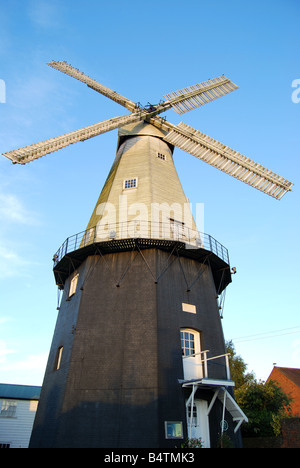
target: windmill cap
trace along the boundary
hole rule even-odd
[[[117,148],[119,148],[126,138],[130,138],[136,136],[151,136],[163,139],[165,137],[165,133],[159,129],[148,123],[143,121],[144,122],[132,123],[124,126],[118,129],[118,144]]]

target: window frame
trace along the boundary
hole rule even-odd
[[[130,177],[132,178],[124,179],[123,182],[123,190],[132,190],[137,189],[138,185],[138,177]],[[130,185],[133,183],[134,181],[134,185]],[[129,185],[129,186],[126,185],[130,184]]]
[[[0,418],[16,418],[17,416],[17,400],[13,399],[6,398],[2,398],[0,401],[1,401]]]
[[[77,290],[79,275],[79,273],[76,273],[71,280],[70,283],[68,298],[70,298],[75,295],[75,294]]]
[[[165,421],[165,439],[183,439],[183,426],[182,421]],[[174,429],[175,433],[174,435],[170,435],[170,430]],[[176,436],[176,432],[178,431],[178,433]],[[179,427],[179,431],[178,429]]]
[[[53,371],[58,371],[61,367],[62,358],[63,352],[63,346],[59,346],[57,349],[55,358],[54,367]]]
[[[196,336],[194,332],[193,332],[189,329],[182,329],[181,331],[180,329],[181,338],[181,342],[182,356],[187,357],[191,357],[195,356],[196,348],[195,338]],[[188,336],[183,336],[186,335]],[[188,352],[185,351],[187,350]]]
[[[181,348],[183,368],[184,378],[186,380],[195,380],[203,378],[204,374],[203,364],[202,359],[202,334],[199,330],[186,327],[180,329]],[[189,336],[187,337],[183,335],[186,332]],[[193,346],[189,345],[193,340]],[[191,334],[193,339],[192,341],[190,336]],[[187,353],[186,350],[190,350]]]
[[[157,158],[163,161],[166,161],[167,159],[166,155],[164,153],[158,152],[157,153]]]

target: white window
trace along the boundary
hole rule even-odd
[[[132,189],[137,188],[138,183],[138,179],[136,178],[131,178],[133,179],[128,179],[124,180],[123,184],[123,188],[124,190],[128,189]]]
[[[185,330],[181,331],[181,342],[182,354],[184,357],[191,356],[195,355],[195,337],[194,333],[188,330]]]
[[[0,417],[8,418],[12,418],[16,417],[17,401],[13,400],[5,399],[2,400],[1,408]]]
[[[73,296],[76,292],[78,282],[79,274],[76,274],[72,279],[70,285],[69,293],[69,297]]]
[[[184,377],[185,380],[200,379],[203,377],[203,370],[201,349],[200,342],[200,334],[198,331],[191,329],[181,329],[181,342],[182,354]]]
[[[60,369],[62,356],[63,350],[63,346],[60,346],[57,350],[56,357],[55,361],[54,370],[58,370]]]

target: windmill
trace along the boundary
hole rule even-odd
[[[31,447],[175,447],[186,437],[201,438],[205,447],[216,446],[217,440],[226,430],[236,446],[240,446],[239,429],[246,416],[235,402],[220,318],[218,297],[231,281],[231,271],[227,249],[209,235],[198,232],[174,167],[172,155],[175,146],[249,185],[277,199],[292,189],[292,183],[218,141],[183,123],[175,125],[158,116],[171,108],[181,115],[235,90],[237,86],[223,75],[164,96],[166,100],[155,105],[142,106],[107,88],[65,62],[50,62],[50,66],[80,81],[126,108],[130,114],[112,118],[61,136],[5,153],[13,163],[25,164],[67,146],[118,128],[119,134],[116,157],[86,229],[65,241],[54,256],[54,275],[59,289],[64,290],[50,352],[39,405],[31,440]],[[168,209],[161,218],[162,207]]]

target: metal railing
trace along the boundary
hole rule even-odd
[[[208,361],[213,361],[222,358],[224,358],[225,362],[224,364],[219,364],[225,369],[226,373],[226,380],[230,380],[231,378],[229,360],[230,353],[228,353],[216,356],[210,357],[208,359],[207,355],[209,352],[209,350],[205,350],[198,353],[196,353],[188,355],[181,357],[184,359],[192,358],[198,356],[200,356],[199,364],[200,362],[203,367],[203,378],[209,378],[213,376],[209,375],[208,366]]]
[[[184,243],[187,249],[204,249],[213,253],[229,265],[229,259],[228,250],[220,243],[210,235],[194,230],[182,225],[170,223],[163,223],[148,221],[132,220],[134,221],[110,224],[101,224],[69,237],[64,242],[53,257],[55,263],[59,262],[65,255],[74,251],[96,243],[129,239],[145,239],[178,241]]]

